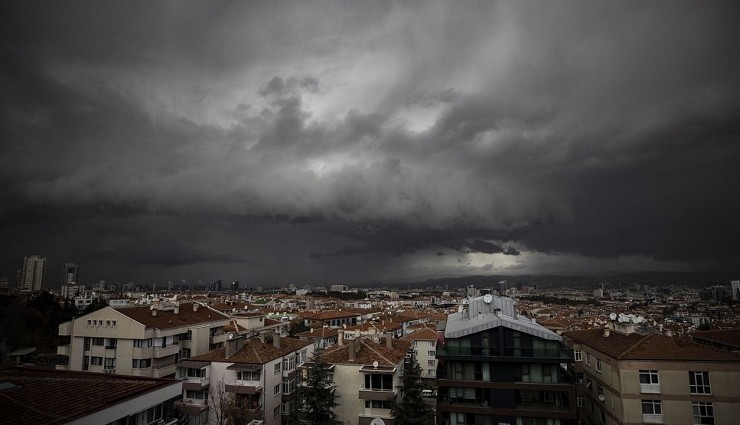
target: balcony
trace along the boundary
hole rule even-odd
[[[153,357],[160,358],[170,356],[179,353],[180,348],[178,344],[174,344],[166,347],[153,347],[153,353],[154,353]]]
[[[232,380],[225,383],[226,391],[229,392],[239,394],[254,394],[262,392],[263,389],[261,381],[251,380]]]
[[[184,390],[193,390],[197,391],[205,389],[209,387],[209,377],[188,377],[182,378],[182,385]]]
[[[646,394],[660,394],[661,392],[661,388],[660,384],[645,384],[641,383],[640,386],[640,392]]]
[[[132,357],[135,358],[139,359],[144,358],[151,358],[152,356],[153,348],[151,347],[134,347],[132,351]]]
[[[498,357],[519,358],[532,359],[530,358],[553,359],[573,361],[573,350],[567,347],[555,348],[545,348],[541,349],[529,348],[507,347],[502,348],[477,346],[464,347],[438,346],[436,354],[437,357],[448,356],[456,356],[461,357],[465,356],[476,357]]]
[[[207,403],[207,399],[184,399],[181,401],[176,401],[175,406],[180,410],[192,416],[196,416],[202,413],[208,409]]]
[[[389,401],[394,399],[396,394],[392,389],[375,389],[361,388],[359,391],[359,398],[363,400],[368,400]]]
[[[164,377],[168,377],[175,374],[176,369],[176,365],[174,362],[168,364],[157,366],[153,368],[153,377],[160,378]]]
[[[643,423],[647,423],[662,424],[664,423],[664,419],[662,414],[644,414],[642,415],[643,419]]]

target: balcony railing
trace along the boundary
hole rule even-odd
[[[660,394],[661,392],[661,388],[660,384],[645,384],[641,383],[640,386],[640,392],[642,393],[655,394]]]
[[[226,391],[235,393],[240,394],[254,394],[262,391],[263,389],[261,381],[257,380],[232,380],[225,382]]]
[[[573,360],[573,350],[566,347],[558,348],[523,348],[511,347],[495,348],[478,346],[464,347],[455,347],[447,346],[437,348],[437,357],[442,356],[472,356],[495,357],[539,358],[551,358],[565,360]]]
[[[172,344],[174,345],[169,345],[165,347],[156,347],[158,346],[153,347],[154,357],[157,358],[165,357],[179,353],[180,348],[178,344]]]

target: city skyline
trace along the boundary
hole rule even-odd
[[[151,282],[217,280],[265,287],[318,282],[343,283],[494,274],[588,274],[659,271],[733,271],[739,263],[740,205],[733,182],[740,180],[738,31],[736,3],[653,2],[645,4],[488,2],[397,4],[387,2],[339,3],[90,3],[3,2],[0,71],[0,169],[3,207],[0,211],[0,276],[14,277],[24,258],[35,253],[48,259],[46,286],[55,286],[64,262],[81,265],[85,281]]]

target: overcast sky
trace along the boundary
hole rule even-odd
[[[310,1],[38,2],[24,0],[0,5],[0,275],[13,275],[24,255],[39,254],[49,258],[47,285],[59,285],[63,261],[79,263],[82,281],[238,280],[254,286],[320,283],[346,283],[477,274],[578,273],[661,270],[738,270],[740,259],[740,42],[738,2],[465,1],[461,2]]]

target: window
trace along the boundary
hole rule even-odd
[[[151,347],[152,345],[152,339],[150,338],[148,339],[137,339],[133,340],[133,346],[136,348],[140,348]]]
[[[281,371],[281,362],[280,364],[279,362],[274,365],[274,374],[279,374]]]
[[[116,349],[117,345],[117,339],[115,338],[107,338],[106,341],[106,349]]]
[[[639,375],[640,389],[641,393],[661,393],[661,389],[659,383],[659,376],[657,370],[640,370]]]
[[[206,391],[202,391],[186,390],[186,397],[187,399],[206,400],[207,398],[207,393]]]
[[[374,400],[366,400],[365,403],[365,407],[369,409],[371,408],[376,409],[390,409],[391,407],[390,402],[386,401]]]
[[[101,357],[91,357],[91,359],[90,364],[94,366],[102,366],[103,364],[103,358]]]
[[[434,357],[435,355],[435,351],[433,350],[429,350],[428,353],[428,357]]]
[[[151,367],[151,359],[133,359],[132,362],[132,368],[147,368]]]
[[[711,394],[711,390],[709,376],[709,372],[701,371],[689,371],[690,390],[691,394]]]
[[[393,376],[389,374],[375,374],[367,373],[364,378],[365,382],[364,389],[372,391],[393,391]]]
[[[574,357],[575,361],[582,361],[582,351],[580,350],[574,350]]]
[[[185,373],[187,377],[202,378],[206,377],[206,368],[187,368]]]
[[[296,364],[296,360],[295,356],[290,356],[290,357],[283,360],[283,370],[288,371],[292,370],[294,369]]]
[[[436,341],[429,341],[429,346],[434,347],[436,347]]]
[[[600,399],[604,397],[604,390],[602,386],[601,385],[597,385],[597,395]]]
[[[104,344],[104,338],[98,337],[93,337],[92,340],[92,345],[97,346],[103,346]]]
[[[88,327],[92,327],[92,320],[87,320],[87,325]]]
[[[114,358],[105,358],[104,364],[104,368],[107,369],[115,369],[116,361],[116,359]]]
[[[93,338],[89,337],[85,337],[84,340],[84,351],[88,351],[90,350],[91,340]]]
[[[692,404],[694,420],[694,425],[712,425],[715,423],[714,419],[713,408],[713,404],[710,402],[693,402]]]
[[[295,389],[295,380],[283,379],[283,393],[286,394],[291,394]]]
[[[576,383],[580,384],[584,382],[584,374],[581,372],[576,372]]]
[[[577,406],[580,407],[585,407],[585,401],[584,397],[578,396],[577,399]]]
[[[89,356],[83,356],[83,370],[85,371],[89,370],[89,364],[90,360]]]
[[[599,414],[600,419],[600,423],[605,424],[606,422],[606,418],[604,409],[601,409],[600,407],[599,411],[600,415]]]
[[[238,371],[237,374],[237,380],[252,381],[259,381],[261,380],[260,373],[259,371]]]
[[[642,405],[643,423],[663,423],[662,406],[660,400],[642,400]]]
[[[596,361],[596,368],[597,372],[601,373],[602,371],[602,364],[601,360],[597,358]]]
[[[273,412],[273,416],[274,418],[278,418],[281,414],[281,406],[278,406],[274,408]]]
[[[590,366],[591,364],[591,357],[589,353],[586,353],[586,359],[585,361],[586,365]]]
[[[428,366],[435,366],[436,362],[436,360],[428,360]]]
[[[281,386],[280,384],[276,384],[273,389],[273,395],[277,396],[278,395],[281,393]]]

